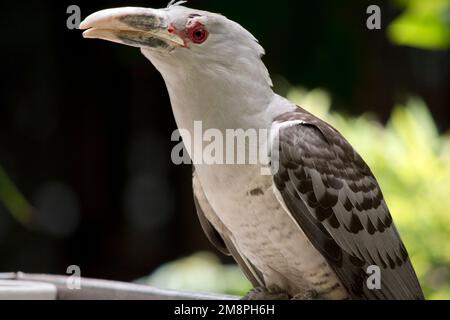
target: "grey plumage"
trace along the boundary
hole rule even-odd
[[[282,129],[280,133],[280,169],[274,176],[274,181],[290,211],[313,244],[325,257],[353,298],[416,299],[423,299],[423,294],[405,248],[400,238],[377,182],[368,166],[340,133],[329,125],[300,108],[295,112],[286,113],[277,117],[275,121],[290,121],[299,120],[299,124]],[[367,276],[366,269],[369,265],[375,265],[381,268],[381,290],[369,290],[364,282]]]

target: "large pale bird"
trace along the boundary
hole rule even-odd
[[[201,121],[203,130],[214,128],[225,134],[226,129],[270,130],[269,146],[276,143],[276,148],[267,148],[271,163],[278,163],[270,176],[261,174],[264,164],[195,164],[193,186],[199,219],[208,238],[221,252],[232,255],[255,288],[246,296],[251,299],[312,299],[423,299],[423,294],[406,250],[395,226],[376,179],[367,165],[344,137],[333,127],[284,98],[274,93],[268,71],[261,59],[264,51],[252,34],[238,24],[219,14],[187,8],[179,3],[171,4],[165,9],[156,9],[128,7],[103,10],[89,16],[79,25],[85,38],[97,38],[137,47],[160,72],[167,86],[173,111],[178,127],[194,135],[194,121]],[[379,286],[368,285],[373,267],[379,268]]]

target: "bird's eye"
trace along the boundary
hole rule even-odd
[[[190,40],[194,43],[199,44],[203,43],[208,37],[209,33],[202,24],[198,24],[197,25],[189,29],[188,32]]]

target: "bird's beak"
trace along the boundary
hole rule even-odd
[[[126,7],[122,8],[118,8],[102,10],[89,15],[80,25],[80,29],[84,30],[83,35],[84,38],[96,38],[137,47],[171,51],[171,49],[185,45],[184,40],[174,33],[169,33],[169,23],[167,13],[163,10],[152,9],[148,8]]]

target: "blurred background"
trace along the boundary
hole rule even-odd
[[[174,166],[170,160],[171,134],[175,127],[165,86],[160,75],[137,49],[101,41],[83,40],[80,30],[67,30],[67,6],[75,4],[81,7],[82,18],[99,9],[122,6],[166,7],[167,1],[42,1],[36,2],[2,1],[0,5],[1,48],[0,107],[0,272],[11,271],[64,274],[68,265],[79,265],[83,276],[154,284],[160,287],[243,294],[250,286],[231,260],[217,254],[202,232],[193,207],[190,166]],[[392,214],[410,254],[426,296],[430,299],[450,299],[450,103],[449,88],[450,0],[322,1],[223,1],[190,0],[189,6],[221,13],[240,23],[255,35],[267,51],[264,60],[270,70],[276,90],[336,126],[351,142],[371,166],[381,185]],[[381,30],[368,30],[366,9],[371,3],[381,7]]]

